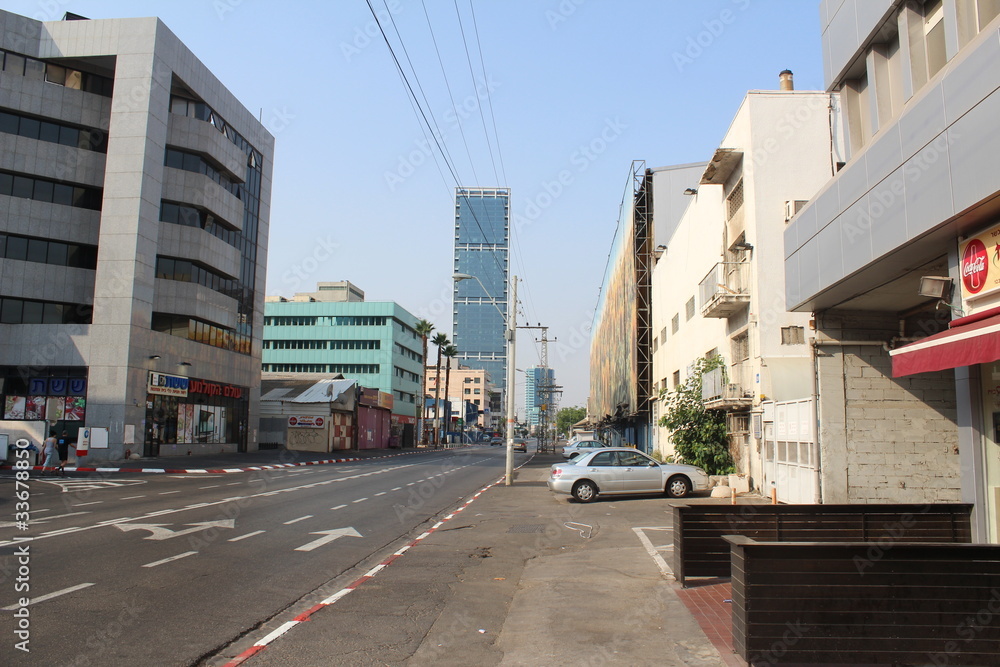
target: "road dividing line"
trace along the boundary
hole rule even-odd
[[[313,515],[306,515],[286,522],[285,521],[283,525],[289,525],[308,519],[313,517]]]
[[[352,501],[352,504],[363,502],[368,500],[367,496],[356,500]]]
[[[374,494],[376,498],[377,497],[386,495],[387,492],[381,492]]]
[[[175,491],[160,492],[159,495],[167,495],[176,493],[180,493],[180,491],[178,490],[173,490]]]
[[[32,606],[39,603],[67,594],[95,585],[94,583],[84,583],[75,586],[41,596],[31,598],[30,603]],[[0,609],[3,611],[14,611],[20,607],[19,603]]]
[[[141,566],[145,568],[150,568],[183,558],[198,553],[195,551],[190,551],[177,555],[158,561],[157,561],[143,565]]]
[[[205,489],[216,488],[222,485],[218,484],[214,484],[216,485],[209,485],[201,487],[198,488],[200,489]],[[137,496],[140,497],[142,496]]]
[[[147,497],[144,495],[136,495],[138,496],[125,497],[120,500],[126,500],[137,499]]]
[[[347,505],[346,504],[342,504],[331,508],[331,510],[338,510],[347,507]]]
[[[87,506],[88,505],[99,504],[103,502],[104,501],[90,501],[92,502],[80,503],[74,504],[73,507]]]
[[[265,532],[264,530],[259,530],[240,536],[226,540],[230,542],[236,542],[248,538],[261,534]]]

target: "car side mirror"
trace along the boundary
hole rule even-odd
[[[658,463],[654,461],[650,461],[649,466],[650,467],[658,467],[659,465]]]

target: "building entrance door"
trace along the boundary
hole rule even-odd
[[[764,469],[765,473],[764,488],[769,490],[773,485],[777,492],[777,499],[784,503],[819,503],[819,465],[815,435],[813,399],[804,399],[795,401],[776,402],[764,408],[765,456]]]

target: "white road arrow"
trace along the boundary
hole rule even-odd
[[[127,523],[115,524],[117,528],[123,531],[140,530],[147,530],[152,534],[144,539],[160,541],[200,531],[213,527],[218,528],[234,528],[235,521],[231,519],[228,520],[211,521],[184,525],[193,526],[190,528],[176,531],[163,527],[170,524],[131,524]]]
[[[363,537],[352,527],[315,532],[309,534],[322,535],[322,537],[295,549],[297,551],[311,551],[317,548],[344,536]]]

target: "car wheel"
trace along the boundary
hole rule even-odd
[[[596,485],[592,482],[588,480],[584,480],[577,483],[572,490],[572,494],[575,499],[582,503],[589,503],[596,499],[598,495],[598,491]]]
[[[669,478],[665,491],[668,496],[672,498],[682,498],[687,496],[691,490],[691,485],[688,479],[685,477],[679,475]]]

